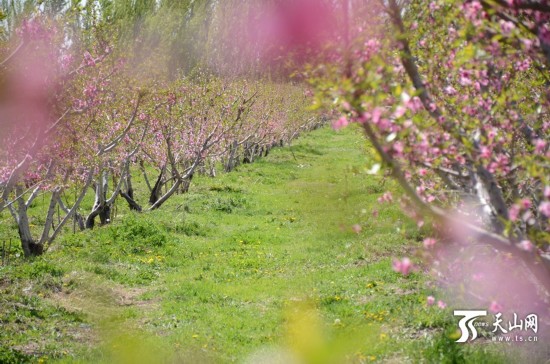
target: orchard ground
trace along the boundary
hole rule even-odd
[[[0,268],[0,362],[129,363],[180,362],[288,362],[292,356],[309,363],[349,362],[506,362],[511,360],[507,344],[490,344],[482,338],[471,344],[456,344],[457,327],[450,301],[445,309],[425,304],[427,295],[446,301],[422,267],[405,277],[391,270],[391,259],[414,255],[414,250],[421,247],[425,233],[401,213],[397,204],[380,204],[377,200],[386,190],[397,190],[391,180],[367,174],[372,156],[360,132],[355,127],[338,132],[324,128],[297,139],[291,147],[277,148],[267,157],[216,178],[196,177],[189,192],[169,200],[161,210],[135,215],[119,200],[116,213],[119,218],[112,225],[73,235],[65,234],[45,255],[29,262],[13,256],[10,264]],[[2,234],[7,234],[8,216],[3,216]],[[81,208],[91,209],[91,197]],[[38,199],[35,208],[44,208]]]

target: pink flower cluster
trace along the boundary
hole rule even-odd
[[[432,238],[425,238],[423,242],[424,247],[428,249],[428,248],[432,248],[436,243],[437,242],[436,239]]]
[[[482,24],[482,18],[485,18],[486,14],[480,2],[476,0],[468,2],[465,2],[462,7],[465,17],[473,23],[473,25],[478,26]]]
[[[333,120],[332,126],[334,130],[338,130],[343,128],[346,127],[349,123],[347,117],[343,116],[338,119],[334,121]]]
[[[393,201],[393,197],[391,193],[392,192],[386,191],[382,196],[378,198],[378,202],[381,203],[388,202],[388,203]]]
[[[406,276],[411,273],[412,269],[413,269],[413,265],[409,258],[406,257],[401,260],[395,259],[394,259],[392,263],[392,269],[396,272],[400,273],[405,276]]]
[[[428,306],[431,306],[435,304],[435,297],[432,296],[428,296],[426,302]],[[440,309],[445,309],[447,306],[447,304],[443,301],[438,299],[437,304]]]
[[[50,39],[56,33],[56,29],[52,27],[48,28],[41,19],[37,18],[32,18],[28,19],[24,19],[21,24],[16,30],[16,34],[25,40],[29,41],[36,40],[46,40]]]

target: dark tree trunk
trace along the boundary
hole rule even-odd
[[[40,256],[43,252],[43,245],[40,244],[35,242],[29,235],[29,234],[24,232],[20,227],[18,232],[19,232],[20,239],[21,241],[22,247],[25,257],[36,256]]]
[[[99,209],[94,209],[88,216],[86,219],[85,224],[86,229],[93,229],[95,225],[95,218],[98,214],[99,216]]]
[[[134,211],[142,212],[142,208],[133,198],[133,190],[129,190],[128,192],[120,191],[120,195],[126,200],[128,204],[130,209]]]
[[[39,256],[43,254],[44,250],[44,248],[42,244],[37,243],[33,242],[29,242],[28,244],[30,251],[30,255],[33,256]]]
[[[142,212],[142,208],[135,200],[134,196],[134,192],[131,175],[128,164],[126,168],[126,172],[125,181],[126,191],[120,190],[119,193],[127,202],[129,206],[130,210]],[[139,165],[143,166],[143,162],[141,160]],[[148,180],[146,181],[148,186],[150,188]]]
[[[234,141],[231,145],[227,163],[225,166],[225,172],[230,172],[236,167],[237,163],[237,155],[238,145],[237,141]]]
[[[84,219],[81,214],[77,213],[75,213],[74,218],[75,219],[77,224],[78,224],[79,228],[81,231],[85,229],[85,223]]]
[[[33,239],[28,218],[27,211],[27,206],[20,196],[18,203],[18,216],[17,221],[18,227],[18,231],[21,242],[21,244],[25,257],[36,256],[43,254],[43,248],[42,244],[38,243]],[[19,189],[16,191],[21,195],[21,190]]]
[[[164,168],[163,168],[160,173],[155,184],[152,189],[150,195],[149,202],[152,206],[153,205],[158,201],[161,195],[161,191],[163,184],[162,182],[164,173]]]
[[[105,225],[110,223],[111,221],[111,212],[112,210],[110,205],[106,204],[100,209],[99,216],[101,224],[101,225]]]
[[[181,191],[182,189],[182,193],[187,193],[189,189],[194,174],[190,174],[189,178],[184,181],[183,180]]]
[[[100,206],[94,207],[93,211],[90,213],[86,219],[85,224],[86,229],[93,229],[95,225],[95,218],[99,215],[101,225],[105,225],[110,223],[111,219],[111,206],[109,205]]]

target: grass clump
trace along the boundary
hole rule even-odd
[[[139,218],[134,215],[136,214],[129,214],[123,219],[120,224],[109,226],[110,236],[114,244],[126,246],[131,246],[134,253],[146,251],[149,248],[161,247],[167,242],[167,237],[164,231],[157,225],[148,219],[141,216]]]

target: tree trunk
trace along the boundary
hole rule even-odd
[[[87,217],[85,223],[85,227],[88,229],[93,229],[95,225],[95,219],[99,214],[100,220],[102,225],[110,223],[110,217],[111,207],[106,204],[106,194],[108,187],[108,173],[104,170],[101,175],[100,180],[97,184],[95,190],[95,199],[94,206],[91,212]]]
[[[80,213],[75,213],[74,216],[74,218],[76,222],[78,225],[80,231],[82,231],[86,228],[84,219]]]
[[[133,198],[129,193],[122,191],[120,191],[120,195],[126,200],[129,206],[130,210],[141,212],[142,212],[142,208]]]
[[[86,229],[93,229],[95,225],[95,218],[99,213],[99,209],[94,209],[87,217],[85,223],[85,224]]]
[[[112,210],[110,205],[105,203],[101,209],[99,213],[99,217],[100,219],[101,225],[105,225],[110,223],[111,221],[111,212]]]
[[[193,172],[187,179],[182,182],[182,186],[181,189],[182,193],[186,193],[188,192],[193,176]]]
[[[158,177],[156,182],[151,191],[149,202],[152,206],[153,205],[157,202],[161,195],[161,189],[163,185],[162,181],[165,170],[165,168],[163,167]]]
[[[25,257],[36,256],[43,254],[43,247],[41,244],[37,244],[32,237],[27,220],[26,223],[19,222],[18,231]]]
[[[21,244],[25,257],[36,256],[43,254],[43,246],[39,244],[33,239],[32,234],[30,230],[30,226],[27,213],[27,207],[22,197],[18,198],[18,208],[17,215],[18,231],[21,242]],[[20,189],[17,190],[18,194],[21,196]]]
[[[127,202],[129,206],[130,210],[142,212],[142,207],[135,201],[134,197],[134,193],[129,164],[127,164],[125,170],[124,182],[126,191],[120,189],[119,193]],[[147,183],[150,189],[149,183],[147,180]]]
[[[230,172],[236,167],[237,161],[237,157],[238,143],[239,142],[235,141],[230,145],[230,152],[229,152],[227,164],[225,166],[225,172]]]

